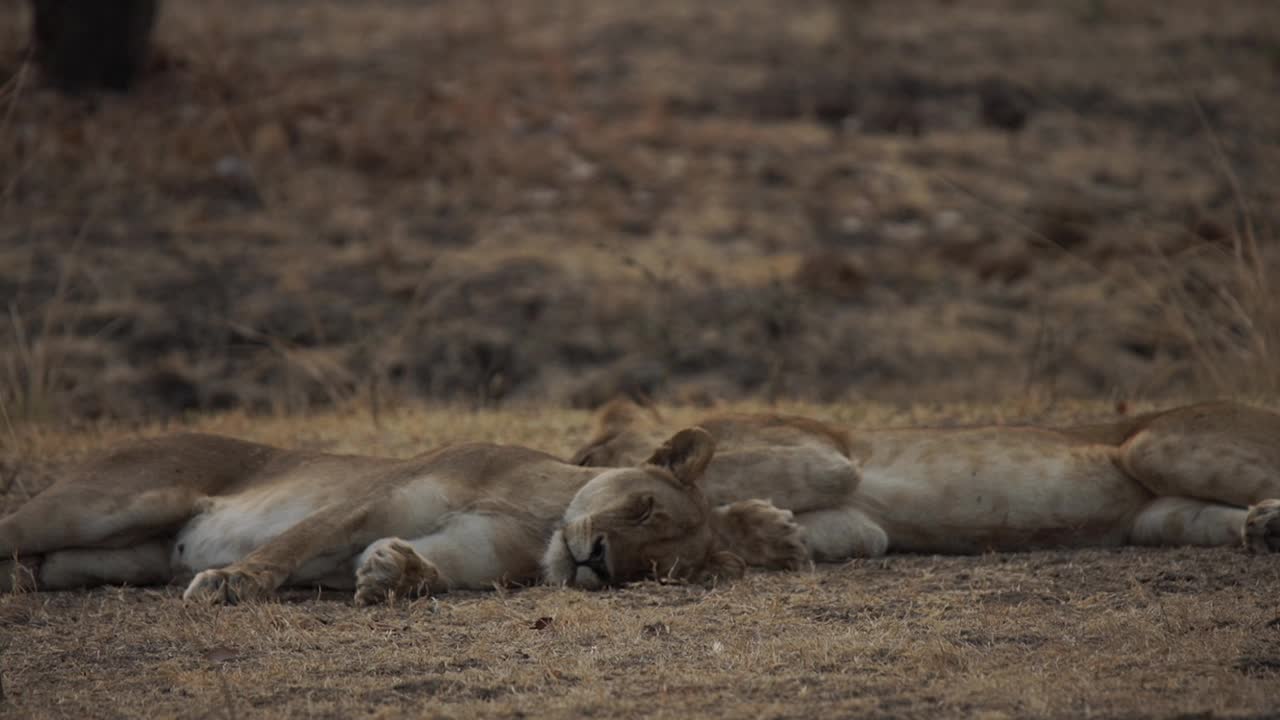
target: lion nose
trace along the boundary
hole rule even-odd
[[[573,556],[576,567],[584,567],[590,570],[603,582],[607,583],[610,579],[610,574],[607,564],[607,547],[604,535],[597,535],[593,540],[588,557],[584,560]]]

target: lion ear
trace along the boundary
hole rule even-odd
[[[741,578],[745,574],[746,564],[741,558],[732,552],[724,551],[716,551],[711,553],[699,576],[699,581],[704,584],[712,585],[721,580],[733,580]]]
[[[699,427],[694,427],[679,431],[654,452],[645,463],[667,469],[680,482],[688,487],[694,485],[703,475],[715,452],[715,441],[709,432]]]
[[[605,446],[615,438],[613,436],[594,442],[584,447],[577,451],[570,459],[570,464],[583,467],[600,467],[606,464],[603,460]]]

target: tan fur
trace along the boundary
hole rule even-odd
[[[705,429],[693,428],[678,432],[641,465],[647,471],[643,477],[632,477],[613,469],[595,479],[596,488],[584,488],[567,507],[564,523],[552,538],[542,562],[547,580],[596,588],[609,580],[608,575],[645,575],[707,579],[741,575],[745,556],[779,558],[775,566],[792,568],[806,557],[798,529],[788,514],[772,509],[749,527],[756,532],[734,532],[724,526],[735,519],[722,513],[713,513],[702,492],[697,492],[692,503],[675,503],[663,498],[693,491],[704,480],[706,468],[714,461],[715,441]],[[604,573],[591,562],[603,538],[610,560]],[[706,551],[675,553],[676,548],[695,544]],[[586,512],[592,502],[601,507],[596,512]],[[596,493],[606,499],[597,502]]]
[[[229,603],[266,598],[282,585],[316,585],[355,590],[358,604],[458,587],[479,589],[546,578],[551,582],[594,587],[660,575],[697,580],[741,573],[740,552],[797,558],[799,528],[785,518],[762,524],[759,538],[748,529],[724,533],[698,486],[716,448],[710,434],[697,428],[677,433],[648,457],[624,467],[601,470],[570,465],[543,453],[519,447],[472,443],[453,445],[403,460],[286,450],[217,436],[178,435],[132,443],[92,460],[0,522],[0,588],[60,589],[108,583],[153,584],[194,574],[183,597],[202,602]]]
[[[1052,428],[1001,426],[954,429],[847,430],[811,419],[776,415],[721,415],[698,423],[716,437],[719,449],[702,482],[711,503],[725,505],[752,498],[770,499],[777,510],[793,512],[813,560],[828,561],[881,554],[889,550],[952,553],[1126,544],[1187,545],[1243,544],[1256,552],[1280,548],[1280,419],[1280,415],[1232,403],[1209,403],[1143,415],[1114,423]],[[578,457],[588,463],[598,456],[623,464],[661,428],[649,413],[628,412],[615,400]]]

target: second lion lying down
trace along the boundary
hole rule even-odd
[[[793,512],[815,561],[832,561],[880,555],[888,551],[954,553],[1133,544],[1223,546],[1240,544],[1256,552],[1280,552],[1280,415],[1225,401],[1189,406],[1099,425],[1053,428],[1007,426],[849,430],[807,418],[764,414],[710,416],[697,423],[715,436],[719,448],[703,479],[702,489],[712,505],[742,497],[764,498]],[[656,415],[626,400],[615,400],[598,412],[594,435],[572,460],[585,466],[626,464],[662,427]]]
[[[174,435],[125,445],[90,461],[0,521],[0,590],[21,586],[54,590],[104,584],[162,584],[195,573],[183,597],[212,604],[264,598],[283,585],[314,585],[353,590],[358,604],[376,603],[389,596],[545,580],[590,588],[656,576],[693,580],[740,575],[746,563],[793,567],[805,561],[805,550],[789,514],[755,500],[712,509],[697,486],[714,452],[714,440],[695,427],[675,434],[655,451],[626,467],[602,470],[575,466],[530,449],[481,443],[452,445],[406,460],[328,454],[276,448],[212,435]]]

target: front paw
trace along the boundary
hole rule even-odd
[[[808,566],[810,562],[810,552],[804,537],[804,532],[800,525],[795,522],[791,511],[774,508],[776,514],[764,523],[763,531],[767,538],[766,560],[764,567],[776,569],[797,570]]]
[[[440,575],[436,567],[422,556],[409,544],[399,539],[389,539],[375,544],[369,551],[357,571],[356,605],[364,606],[384,602],[393,597],[416,597],[441,588]]]
[[[749,500],[734,503],[719,510],[722,534],[730,542],[727,549],[740,556],[748,565],[773,569],[795,570],[807,566],[810,556],[802,528],[795,522],[792,511],[779,508],[765,500]]]
[[[196,575],[187,588],[183,596],[184,600],[213,605],[230,605],[246,602],[267,600],[271,595],[274,587],[265,572],[231,568],[206,570]]]
[[[1242,531],[1243,542],[1246,549],[1254,553],[1280,552],[1280,499],[1268,499],[1260,502],[1249,509]]]

